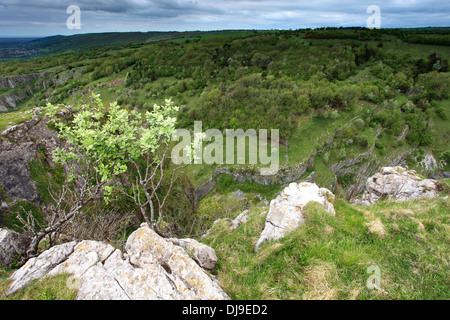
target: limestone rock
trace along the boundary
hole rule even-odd
[[[241,225],[246,223],[250,219],[249,215],[248,215],[250,211],[248,210],[246,210],[239,215],[232,221],[231,222],[231,229],[232,231],[236,229]]]
[[[212,266],[213,259],[210,251],[205,253],[206,247],[190,239],[183,239],[178,241],[180,245],[175,245],[173,241],[162,238],[144,223],[140,228],[130,235],[127,241],[124,253],[108,244],[95,241],[83,241],[79,243],[73,242],[53,247],[36,258],[30,260],[11,277],[12,282],[7,291],[8,295],[13,294],[26,287],[31,280],[66,273],[73,274],[67,284],[78,289],[77,300],[228,300],[229,298],[216,282],[188,255],[183,247],[191,247],[198,251],[198,260],[207,266]],[[210,248],[215,255],[214,250]]]
[[[232,197],[239,199],[243,199],[245,197],[245,193],[243,191],[239,190],[236,191],[232,193]]]
[[[166,271],[172,278],[180,294],[180,299],[191,299],[193,294],[194,299],[207,300],[219,300],[228,299],[228,297],[222,290],[202,269],[194,260],[189,257],[185,250],[162,238],[144,224],[143,226],[131,235],[128,240],[125,248],[130,257],[130,262],[138,266],[143,266],[145,261],[149,261],[149,256],[156,260]]]
[[[44,252],[40,256],[31,259],[21,268],[14,273],[11,277],[12,282],[8,288],[6,293],[9,295],[16,293],[26,287],[32,280],[41,278],[46,275],[57,266],[65,261],[72,254],[77,243],[75,241],[61,245],[55,246]]]
[[[47,127],[47,121],[35,116],[33,118],[21,124],[7,128],[0,135],[3,139],[0,139],[0,185],[8,196],[14,199],[24,199],[36,203],[40,201],[36,186],[30,175],[30,163],[36,159],[38,153],[43,149],[48,165],[53,166],[51,154],[57,147],[61,147],[63,144],[59,138],[57,132],[52,130]]]
[[[76,245],[74,251],[65,262],[60,264],[48,273],[49,276],[51,276],[63,273],[68,273],[72,274],[76,277],[80,277],[91,267],[96,265],[100,262],[104,262],[115,250],[111,245],[95,241],[83,241]]]
[[[197,241],[193,239],[169,239],[172,243],[183,248],[187,253],[191,255],[194,260],[196,261],[199,266],[205,269],[210,270],[214,269],[217,263],[217,257],[215,252],[212,248]]]
[[[304,182],[299,184],[295,183],[290,184],[277,198],[271,201],[269,212],[267,215],[265,227],[255,247],[256,251],[266,241],[280,239],[290,232],[294,230],[304,223],[303,210],[306,205],[312,201],[317,202],[323,205],[327,211],[334,215],[335,211],[332,203],[334,196],[329,190],[319,187],[315,184]]]
[[[431,179],[424,179],[418,175],[416,171],[412,170],[408,170],[401,167],[384,167],[381,171],[368,179],[366,183],[366,191],[360,199],[355,199],[351,202],[364,205],[371,205],[383,198],[399,201],[406,201],[424,198],[430,198],[438,196],[436,181]]]
[[[26,251],[30,241],[25,237],[11,230],[5,229],[0,228],[0,266],[6,267],[10,267],[15,261],[18,256]]]

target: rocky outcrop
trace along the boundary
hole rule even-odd
[[[71,253],[72,254],[77,242],[71,242],[62,245],[56,246],[42,253],[39,257],[30,259],[25,265],[14,273],[11,277],[12,282],[5,293],[8,295],[15,294],[30,284],[31,281],[35,279],[39,279],[45,276],[57,266],[67,260]]]
[[[443,166],[439,163],[437,161],[431,153],[428,153],[424,155],[423,159],[419,162],[418,163],[423,169],[425,171],[431,171],[436,170],[442,167]]]
[[[21,254],[25,252],[30,242],[29,239],[13,231],[6,229],[0,228],[0,267],[9,267],[17,261]]]
[[[299,184],[295,183],[290,184],[277,198],[271,201],[269,211],[266,220],[265,227],[254,249],[258,250],[263,243],[270,240],[277,240],[282,238],[289,233],[295,230],[305,222],[303,214],[304,207],[311,201],[317,202],[323,205],[327,211],[334,215],[335,211],[333,206],[334,196],[328,189],[320,188],[315,184],[304,182]]]
[[[46,73],[34,73],[36,74],[19,75],[0,78],[0,90],[7,90],[16,88],[30,83],[31,82],[44,77],[46,76]]]
[[[381,171],[368,179],[366,183],[366,190],[361,198],[352,200],[353,203],[365,205],[369,205],[373,204],[381,199],[390,199],[398,201],[407,201],[416,199],[436,197],[438,194],[436,180],[429,179],[425,179],[417,174],[417,172],[413,170],[408,170],[401,167],[384,167]]]
[[[250,219],[249,215],[248,215],[250,211],[249,210],[245,210],[245,211],[238,215],[235,219],[231,221],[231,228],[230,226],[231,231],[235,230],[236,229],[240,226],[248,222]]]
[[[191,258],[182,246],[175,245],[173,241],[164,239],[158,235],[145,224],[144,224],[127,239],[124,253],[108,244],[92,241],[73,242],[53,247],[36,258],[31,259],[20,269],[13,274],[11,278],[12,282],[7,291],[8,295],[14,294],[29,284],[31,280],[66,273],[73,274],[67,284],[72,287],[78,289],[77,300],[225,300],[230,299],[216,282]]]
[[[0,78],[0,91],[8,91],[5,93],[0,95],[0,111],[9,111],[17,109],[21,102],[27,99],[31,96],[36,92],[42,89],[44,80],[39,80],[46,77],[47,73],[35,73],[37,74],[20,75]]]
[[[17,93],[19,92],[9,92],[0,96],[0,111],[3,112],[10,111],[16,109],[20,102],[24,100],[29,96],[27,92],[25,90],[25,94],[24,92]]]
[[[214,249],[199,242],[193,239],[169,239],[174,245],[182,247],[197,263],[201,267],[208,270],[212,270],[216,265],[218,260],[216,255]]]
[[[0,185],[8,197],[15,199],[24,199],[35,203],[39,201],[39,197],[36,191],[36,186],[30,175],[30,162],[36,159],[38,152],[43,151],[47,160],[49,165],[53,165],[51,162],[51,154],[55,148],[62,145],[57,133],[47,127],[47,122],[42,120],[38,116],[34,116],[32,119],[16,126],[10,127],[0,134]]]

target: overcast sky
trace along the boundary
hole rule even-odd
[[[369,5],[378,5],[381,10],[381,27],[407,27],[450,26],[450,0],[400,0],[388,1],[362,0],[358,1],[340,0],[300,0],[296,1],[270,0],[126,0],[0,0],[0,37],[21,36],[47,36],[59,34],[67,35],[96,32],[155,31],[180,31],[238,29],[284,29],[313,28],[325,26],[366,26],[366,22],[370,15],[366,12]],[[70,15],[66,12],[69,5],[77,5],[81,10],[81,29],[69,30],[66,23]]]

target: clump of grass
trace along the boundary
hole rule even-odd
[[[219,263],[213,272],[219,276],[222,286],[232,299],[287,299],[450,299],[448,288],[450,277],[450,271],[448,267],[448,240],[450,236],[448,221],[449,200],[441,199],[431,199],[408,202],[382,202],[370,207],[354,206],[340,199],[335,202],[336,215],[332,216],[317,204],[310,204],[305,209],[306,224],[279,241],[266,242],[257,253],[253,249],[264,227],[266,215],[259,215],[265,208],[252,208],[250,212],[251,220],[234,231],[230,231],[225,222],[217,225],[203,242],[215,249],[219,259]],[[380,269],[381,288],[372,290],[366,286],[370,275],[369,266],[376,266]]]
[[[241,182],[235,180],[232,176],[224,174],[220,174],[217,178],[218,183],[216,188],[217,192],[222,193],[229,193],[238,190],[248,193],[258,194],[268,199],[275,198],[280,191],[282,186],[276,184],[267,186],[255,183],[251,181]]]

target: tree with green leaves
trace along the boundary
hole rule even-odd
[[[175,131],[177,107],[168,99],[163,106],[154,105],[153,110],[144,114],[121,108],[116,102],[105,107],[99,95],[93,94],[93,103],[75,107],[69,112],[62,112],[68,108],[48,104],[45,114],[62,139],[67,142],[66,147],[56,149],[53,154],[54,162],[64,166],[67,177],[67,183],[63,190],[65,197],[54,197],[55,203],[52,207],[58,212],[48,226],[41,226],[39,232],[35,232],[28,256],[31,257],[36,254],[39,243],[44,237],[59,230],[79,213],[91,202],[96,199],[103,199],[108,202],[112,194],[117,191],[132,199],[137,207],[137,211],[149,226],[162,236],[168,236],[159,228],[164,218],[163,209],[176,179],[176,172],[184,166],[173,167],[168,165],[171,147],[171,139]],[[73,200],[69,202],[65,199],[69,194]],[[71,205],[62,205],[63,202]]]

